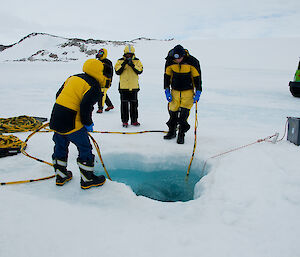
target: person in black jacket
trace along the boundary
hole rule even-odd
[[[96,176],[94,173],[94,156],[92,152],[92,147],[90,143],[88,133],[93,131],[93,123],[92,116],[93,106],[102,95],[101,87],[104,87],[106,78],[103,75],[103,64],[99,60],[93,59],[88,59],[83,66],[83,73],[71,76],[67,79],[59,90],[56,95],[56,101],[52,110],[50,121],[50,129],[54,130],[53,140],[55,144],[54,148],[54,152],[52,156],[56,178],[56,185],[61,186],[72,179],[72,172],[67,170],[68,150],[70,142],[76,145],[79,153],[77,160],[81,175],[81,189],[87,189],[94,186],[102,186],[105,182],[105,176]]]
[[[99,99],[98,104],[98,108],[97,113],[101,113],[103,112],[104,102],[107,106],[108,107],[104,110],[106,111],[110,111],[108,110],[114,109],[114,107],[110,99],[107,94],[108,87],[109,89],[110,87],[112,82],[113,72],[113,67],[112,63],[107,57],[107,49],[103,48],[101,48],[96,55],[96,59],[100,60],[103,63],[104,67],[103,73],[104,75],[107,79],[105,84],[105,88],[102,89],[103,94],[103,98]]]
[[[189,54],[190,53],[179,44],[169,51],[168,55],[166,58],[164,78],[164,86],[166,98],[169,103],[168,105],[170,118],[166,124],[169,128],[168,132],[164,137],[164,139],[171,139],[176,137],[176,131],[178,125],[179,127],[179,131],[177,141],[178,144],[184,144],[185,133],[191,128],[187,121],[193,103],[198,102],[202,91],[202,85],[200,64],[197,59]]]

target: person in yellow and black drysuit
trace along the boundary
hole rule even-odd
[[[103,97],[99,99],[98,104],[98,108],[97,113],[102,113],[103,111],[104,104],[108,105],[106,109],[105,107],[105,111],[110,111],[108,110],[114,109],[114,107],[110,99],[107,94],[107,91],[110,87],[112,82],[113,72],[113,67],[112,63],[107,57],[107,49],[103,48],[101,48],[96,55],[96,59],[100,60],[103,64],[104,65],[103,74],[106,78],[108,78],[105,83],[105,88],[102,89],[103,95]]]
[[[135,126],[139,126],[140,124],[138,121],[138,99],[137,95],[139,90],[140,90],[138,81],[138,77],[143,71],[143,66],[141,62],[135,55],[135,50],[133,46],[127,45],[124,50],[124,54],[122,58],[119,59],[115,65],[115,71],[117,75],[120,75],[119,90],[121,102],[121,119],[124,127],[128,127],[129,113],[129,104],[130,106],[130,113],[131,125]]]
[[[92,152],[92,147],[90,143],[88,133],[93,131],[93,125],[92,117],[93,105],[96,104],[102,94],[101,87],[104,87],[106,78],[103,75],[103,65],[101,61],[94,59],[88,59],[83,66],[83,73],[71,76],[67,79],[59,90],[56,95],[56,101],[52,110],[50,121],[50,128],[54,131],[53,140],[55,144],[54,148],[54,152],[52,156],[56,178],[56,185],[61,186],[72,179],[72,172],[67,170],[68,149],[70,142],[74,143],[78,149],[79,155],[77,159],[77,163],[79,167],[81,176],[81,188],[86,189],[95,186],[102,186],[105,182],[105,176],[96,176],[94,173],[94,156]]]
[[[198,102],[202,91],[202,84],[200,64],[197,59],[189,54],[189,52],[180,45],[176,46],[170,50],[166,59],[164,78],[164,87],[167,100],[169,103],[169,113],[170,117],[167,123],[166,123],[169,128],[168,132],[164,137],[164,139],[171,139],[176,137],[176,129],[179,124],[179,130],[177,140],[177,144],[184,144],[185,133],[191,128],[187,121],[193,103]]]

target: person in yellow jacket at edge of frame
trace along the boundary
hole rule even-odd
[[[168,132],[163,138],[168,140],[176,137],[176,131],[178,125],[179,129],[177,140],[177,144],[184,144],[185,133],[191,128],[187,121],[193,103],[198,102],[202,91],[202,84],[200,64],[198,60],[193,56],[190,55],[189,52],[180,45],[176,45],[173,49],[170,50],[166,58],[164,78],[164,86],[166,98],[169,103],[169,121],[166,123],[169,128]]]
[[[56,101],[52,110],[50,121],[50,128],[54,131],[53,140],[55,144],[54,148],[54,152],[52,156],[56,179],[56,186],[62,186],[72,179],[72,172],[67,170],[68,150],[70,142],[76,145],[79,153],[77,161],[80,171],[81,181],[80,179],[81,188],[86,189],[103,185],[106,179],[104,175],[96,176],[94,173],[94,160],[95,156],[93,155],[88,133],[93,131],[93,125],[92,117],[93,105],[96,104],[102,94],[101,87],[105,87],[105,82],[107,78],[103,75],[103,65],[101,61],[94,59],[88,59],[83,66],[83,73],[71,76],[67,79],[58,91],[56,95]]]
[[[129,115],[131,120],[131,125],[135,126],[139,126],[140,124],[138,121],[138,91],[140,90],[138,81],[139,77],[138,77],[143,71],[143,66],[141,62],[135,55],[135,48],[131,45],[126,45],[124,51],[123,57],[118,60],[115,65],[115,70],[116,74],[120,76],[119,86],[119,90],[121,103],[121,119],[123,127],[128,127]]]

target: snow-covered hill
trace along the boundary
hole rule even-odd
[[[143,38],[139,38],[128,41],[117,41],[103,40],[72,38],[61,37],[45,33],[31,33],[20,40],[16,43],[6,46],[0,44],[0,60],[11,61],[60,61],[72,61],[88,57],[94,56],[101,47],[105,47],[107,48],[115,46],[123,46],[127,44],[134,44],[141,41],[157,41],[156,39]],[[164,40],[157,40],[162,41]]]
[[[278,131],[282,137],[287,116],[300,117],[300,99],[291,96],[287,83],[292,79],[298,63],[300,38],[268,39],[247,39],[180,41],[139,40],[134,43],[136,54],[144,66],[144,72],[140,77],[139,108],[139,119],[141,127],[122,128],[119,109],[118,76],[114,75],[112,87],[107,91],[116,109],[100,114],[92,113],[96,131],[120,131],[167,130],[165,123],[168,119],[167,102],[162,88],[165,57],[169,49],[180,43],[201,61],[203,80],[203,91],[198,106],[197,146],[190,174],[202,176],[204,162],[208,159],[204,177],[194,186],[194,200],[183,202],[160,202],[135,194],[129,184],[122,183],[116,176],[118,172],[124,170],[125,177],[135,181],[141,189],[150,189],[159,193],[167,193],[187,185],[185,179],[177,180],[181,176],[185,176],[193,150],[195,111],[193,106],[189,119],[192,129],[187,132],[185,145],[178,145],[175,140],[165,141],[162,133],[153,133],[133,135],[105,134],[96,133],[92,134],[100,147],[103,159],[112,181],[107,181],[103,187],[84,191],[79,187],[80,177],[76,163],[77,149],[70,145],[68,168],[73,171],[74,177],[70,182],[61,188],[56,187],[53,180],[17,185],[0,186],[0,257],[100,256],[113,257],[125,256],[148,257],[199,257],[300,257],[300,218],[300,168],[299,147],[284,139],[276,144],[257,141]],[[36,35],[24,40],[19,44],[0,52],[0,103],[1,117],[12,117],[22,115],[49,117],[55,100],[55,93],[68,76],[81,72],[84,61],[94,56],[81,51],[79,46],[61,47],[68,39],[43,35]],[[0,182],[38,178],[54,174],[51,167],[20,154],[0,159]],[[50,133],[38,133],[29,140],[27,150],[31,155],[50,162],[53,146]],[[114,64],[123,54],[124,44],[102,43],[85,44],[84,49],[90,50],[104,47],[108,48],[108,56]],[[15,62],[11,61],[30,58],[38,50],[46,50],[64,60],[77,59],[69,62],[50,62],[38,61]],[[210,157],[253,142],[257,143],[216,158]],[[103,173],[102,165],[97,157],[97,172]],[[36,58],[53,60],[48,53],[46,57],[39,54]],[[18,133],[18,137],[24,140],[29,133]],[[64,58],[63,51],[69,52]]]

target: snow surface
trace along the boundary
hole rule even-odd
[[[208,160],[207,173],[195,186],[195,199],[187,202],[166,203],[135,195],[129,186],[115,181],[107,181],[103,187],[82,191],[79,186],[80,178],[76,163],[77,151],[74,145],[70,146],[69,168],[74,174],[74,179],[61,188],[56,187],[53,179],[45,181],[26,184],[1,186],[0,237],[0,257],[71,256],[146,256],[261,257],[300,257],[300,169],[299,147],[289,142],[285,139],[275,144],[268,142],[258,143],[220,157]],[[172,42],[149,41],[136,44],[136,55],[144,64],[144,72],[140,77],[139,112],[141,127],[122,129],[119,110],[118,76],[114,75],[112,88],[107,92],[116,108],[108,113],[93,114],[96,131],[120,131],[165,130],[168,117],[167,105],[162,88],[163,82],[164,58],[170,48],[180,43],[200,60],[203,76],[203,93],[198,104],[198,142],[191,173],[201,174],[204,162],[212,156],[272,135],[278,131],[282,138],[287,115],[299,117],[300,99],[291,96],[288,85],[297,67],[300,39],[278,39],[208,40]],[[1,118],[23,115],[49,117],[55,100],[55,93],[68,76],[81,72],[82,63],[87,59],[81,57],[79,62],[0,62],[1,83],[0,92]],[[99,144],[108,172],[119,165],[135,166],[135,156],[138,164],[142,163],[141,172],[147,172],[147,166],[157,162],[163,167],[185,166],[187,171],[193,148],[194,139],[193,130],[195,109],[193,108],[189,119],[192,129],[187,133],[185,145],[178,145],[175,140],[165,141],[162,133],[134,135],[92,134]],[[38,178],[54,174],[51,167],[20,154],[0,159],[0,182]],[[50,162],[53,146],[50,133],[38,133],[29,140],[27,149],[29,154]],[[123,46],[108,47],[108,56],[114,63],[123,54]],[[29,133],[17,133],[18,138],[24,140]],[[101,170],[101,164],[99,160],[97,165]]]

